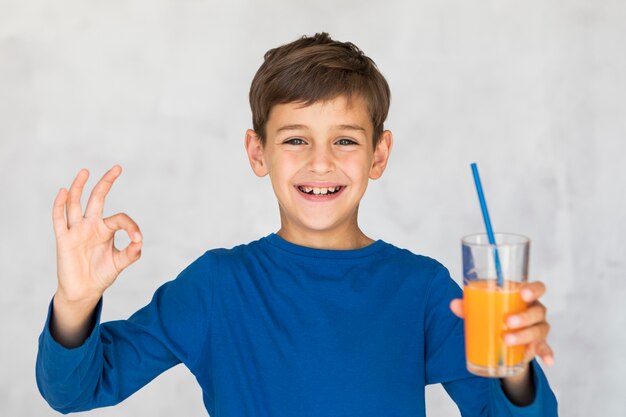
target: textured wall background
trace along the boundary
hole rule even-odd
[[[243,152],[243,133],[252,123],[247,101],[248,86],[267,49],[323,29],[339,40],[352,40],[375,60],[392,85],[393,102],[387,126],[394,131],[396,143],[387,174],[371,186],[362,205],[361,222],[367,234],[440,259],[460,279],[460,236],[483,229],[468,163],[479,162],[496,230],[521,232],[533,238],[531,275],[546,282],[550,291],[545,298],[553,328],[550,339],[556,352],[556,367],[547,370],[564,416],[623,416],[626,409],[620,387],[626,370],[623,354],[626,323],[624,257],[626,172],[619,162],[626,151],[626,52],[626,7],[622,1],[549,0],[511,1],[341,0],[312,2],[232,0],[225,2],[190,0],[78,1],[0,0],[0,335],[0,416],[55,416],[38,394],[34,378],[36,344],[56,282],[54,244],[50,215],[51,204],[59,187],[68,186],[80,167],[92,170],[88,188],[114,163],[120,163],[125,171],[109,196],[106,215],[125,210],[143,229],[145,240],[142,260],[125,272],[106,295],[104,320],[124,318],[148,301],[153,291],[208,248],[232,246],[278,230],[278,213],[268,180],[254,177]],[[175,367],[116,408],[90,412],[94,416],[142,416],[205,415],[198,386],[185,367]],[[428,387],[429,416],[458,416],[458,412],[440,387]]]

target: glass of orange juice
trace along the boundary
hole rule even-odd
[[[525,346],[505,346],[504,337],[509,330],[506,325],[506,320],[509,315],[526,310],[527,306],[521,297],[521,288],[528,278],[528,265],[530,241],[526,236],[507,233],[494,233],[495,245],[490,244],[487,234],[476,234],[465,236],[462,240],[464,291],[465,337],[467,369],[474,374],[485,377],[509,377],[523,369]]]

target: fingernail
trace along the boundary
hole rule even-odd
[[[133,241],[136,242],[140,242],[142,240],[142,236],[139,232],[135,232],[133,236]]]
[[[527,289],[522,291],[521,295],[525,302],[526,300],[527,302],[532,300],[533,294],[531,290],[530,290]]]
[[[512,316],[507,319],[507,322],[510,327],[518,327],[521,323],[521,319],[517,316]]]
[[[544,358],[544,362],[547,366],[551,366],[550,367],[554,365],[554,358],[551,356],[546,356],[548,357]]]
[[[504,340],[507,345],[514,345],[516,341],[516,337],[513,335],[510,334],[506,335]]]

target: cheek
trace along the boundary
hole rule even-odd
[[[298,169],[299,164],[298,162],[298,158],[291,155],[284,155],[272,159],[270,167],[270,174],[272,181],[281,186],[288,186],[289,179],[295,175]]]
[[[361,154],[362,155],[356,154],[349,154],[345,155],[341,160],[342,165],[345,171],[349,173],[353,178],[357,178],[368,177],[371,165],[371,159]]]

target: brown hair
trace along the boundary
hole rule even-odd
[[[266,125],[273,105],[297,102],[307,105],[345,95],[349,104],[353,94],[363,98],[367,106],[374,128],[374,147],[383,131],[383,124],[387,116],[390,103],[390,89],[385,79],[377,68],[374,62],[352,43],[335,41],[326,33],[319,33],[311,37],[304,36],[292,42],[270,50],[264,56],[264,62],[258,70],[252,82],[249,97],[253,118],[253,128],[265,145]]]

